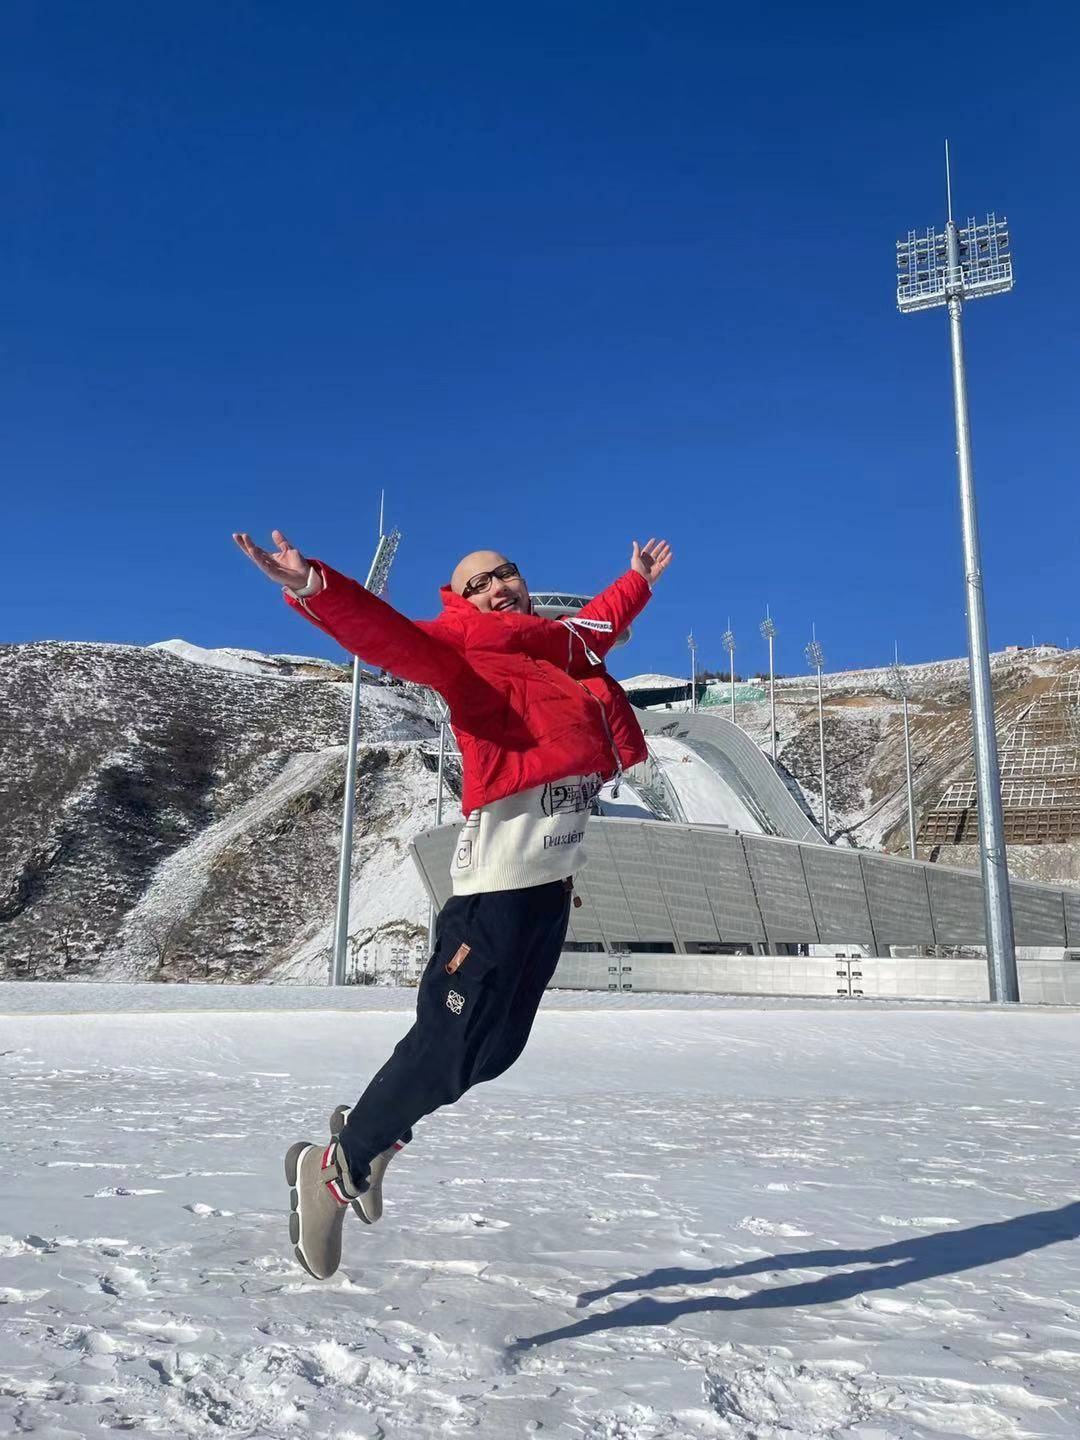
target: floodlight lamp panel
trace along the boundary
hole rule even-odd
[[[372,565],[367,588],[376,595],[381,594],[386,584],[395,554],[401,539],[401,533],[396,529],[388,535],[383,534],[380,538]]]
[[[984,223],[977,223],[972,216],[958,234],[960,259],[965,299],[974,299],[1007,292],[1013,287],[1013,272],[1009,233],[1005,219],[998,220],[995,214],[988,214]]]
[[[824,654],[822,645],[815,640],[809,643],[805,648],[805,654],[808,662],[811,667],[816,669],[820,669],[824,667]]]
[[[775,624],[771,618],[767,618],[760,623],[760,632],[763,638],[767,639],[771,639],[777,634]]]
[[[910,230],[906,240],[897,242],[897,306],[902,314],[945,305],[951,297],[975,299],[1007,292],[1014,286],[1010,237],[1006,219],[989,212],[983,223],[969,217],[965,226],[956,229],[958,266],[949,265],[949,233],[929,228],[922,234]]]
[[[724,632],[722,639],[722,645],[729,653],[733,652],[735,648],[735,639],[732,631],[729,629]]]

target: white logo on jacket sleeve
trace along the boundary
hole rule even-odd
[[[468,868],[472,862],[472,848],[473,844],[472,840],[467,840],[460,843],[457,848],[455,864],[458,869]]]
[[[461,1014],[465,1003],[465,997],[454,990],[450,990],[447,995],[446,1002],[447,1007],[456,1015]]]

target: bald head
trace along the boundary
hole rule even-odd
[[[464,596],[474,607],[483,612],[512,610],[521,613],[529,613],[531,608],[529,593],[524,580],[519,574],[502,579],[490,575],[493,570],[508,563],[503,553],[487,550],[478,550],[465,556],[454,569],[451,579],[451,590],[461,596],[471,581],[482,575],[490,576],[490,582],[485,590]]]
[[[474,576],[506,563],[506,557],[498,552],[487,550],[478,550],[465,556],[454,569],[451,580],[451,588],[453,592],[460,595],[463,591],[465,586]]]

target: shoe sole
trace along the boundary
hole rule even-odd
[[[344,1126],[346,1118],[351,1107],[339,1104],[331,1114],[329,1125],[331,1138],[336,1140]],[[368,1216],[362,1208],[360,1199],[350,1201],[351,1208],[360,1220],[367,1225],[375,1224],[375,1219]]]
[[[295,1258],[305,1271],[313,1278],[319,1280],[326,1278],[318,1275],[311,1269],[300,1247],[301,1229],[299,1210],[299,1195],[296,1187],[300,1161],[304,1153],[309,1149],[317,1148],[306,1142],[296,1142],[287,1152],[285,1158],[285,1177],[290,1188],[290,1205],[289,1228],[290,1240],[293,1245]]]

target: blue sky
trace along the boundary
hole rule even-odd
[[[283,528],[303,550],[362,576],[369,562],[383,484],[389,521],[404,531],[389,598],[411,616],[436,614],[438,588],[463,552],[488,545],[512,556],[534,586],[597,590],[626,567],[632,537],[667,536],[677,555],[615,672],[685,671],[692,624],[702,665],[721,665],[720,637],[730,615],[743,671],[765,662],[757,625],[768,601],[779,628],[777,667],[798,670],[813,619],[831,668],[887,660],[895,637],[910,660],[962,654],[965,642],[946,321],[942,312],[900,318],[894,306],[894,240],[943,216],[942,136],[952,137],[956,210],[1009,215],[1018,281],[1014,294],[968,307],[966,326],[991,643],[1080,640],[1072,557],[1077,526],[1077,274],[1053,238],[1076,228],[1077,22],[1074,7],[934,7],[588,3],[304,7],[294,3],[9,3],[0,16],[3,187],[2,450],[12,558],[3,641],[55,638],[143,643],[179,635],[195,643],[338,655],[335,645],[291,613],[229,540],[231,530]]]

